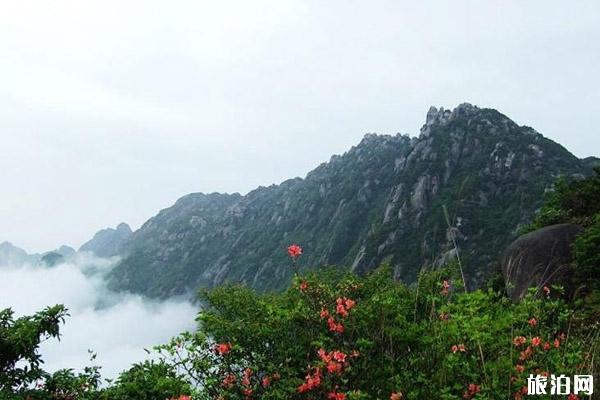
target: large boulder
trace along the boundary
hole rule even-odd
[[[513,301],[518,301],[524,296],[530,287],[541,287],[556,284],[560,284],[568,288],[572,274],[572,261],[571,246],[577,236],[583,230],[580,226],[569,224],[559,224],[546,227],[521,236],[510,245],[505,252],[502,263],[502,272],[505,279],[508,294]]]

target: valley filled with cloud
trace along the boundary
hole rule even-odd
[[[94,364],[100,365],[103,378],[112,378],[132,364],[150,357],[145,350],[166,342],[178,333],[195,328],[194,319],[198,308],[185,299],[170,299],[166,301],[150,300],[137,295],[111,292],[106,286],[103,277],[112,267],[116,260],[100,259],[79,253],[73,261],[52,267],[33,266],[29,265],[17,267],[1,266],[0,293],[0,309],[11,308],[15,311],[15,317],[32,314],[50,305],[63,304],[69,309],[69,316],[61,330],[61,340],[49,339],[43,343],[40,350],[47,370],[51,372],[63,368],[74,368],[78,370],[90,364],[88,350],[98,354]]]

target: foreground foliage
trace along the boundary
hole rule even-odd
[[[0,310],[0,392],[6,392],[13,391],[18,392],[26,390],[30,385],[43,376],[44,372],[41,368],[42,360],[36,349],[43,340],[58,337],[60,325],[68,314],[63,306],[58,305],[53,307],[49,307],[31,316],[26,316],[16,319],[11,309]]]
[[[481,290],[466,293],[458,274],[447,268],[422,274],[417,285],[410,287],[393,279],[391,269],[383,268],[365,278],[331,269],[296,278],[288,291],[276,294],[261,294],[241,286],[224,286],[202,294],[205,303],[198,317],[198,331],[183,334],[157,349],[160,360],[135,365],[105,387],[101,387],[98,367],[91,367],[79,374],[67,369],[48,375],[35,366],[25,371],[15,367],[24,359],[39,367],[39,338],[58,335],[58,326],[66,311],[60,306],[14,322],[9,311],[3,311],[1,359],[3,368],[0,399],[93,399],[97,400],[170,399],[277,399],[490,399],[523,398],[528,374],[588,374],[598,370],[597,361],[600,357],[599,326],[583,327],[578,324],[580,316],[553,292],[561,289],[547,288],[536,298],[533,292],[519,304],[513,304],[499,293]],[[16,336],[23,329],[29,334]]]
[[[63,369],[50,374],[42,369],[43,361],[39,352],[39,343],[52,338],[59,338],[60,326],[68,315],[67,311],[61,304],[53,307],[49,307],[31,316],[26,316],[15,319],[12,309],[0,310],[0,400],[138,400],[158,400],[176,398],[191,391],[190,385],[176,373],[174,366],[161,362],[148,361],[135,365],[129,370],[122,373],[118,379],[110,384],[108,388],[101,388],[100,366],[88,366],[81,372],[76,372],[71,369]],[[95,354],[91,354],[91,361],[95,361]]]
[[[573,262],[574,272],[572,282],[568,285],[575,288],[576,301],[581,303],[580,308],[584,308],[590,321],[600,321],[600,167],[596,167],[594,176],[579,180],[569,181],[562,179],[557,182],[554,190],[548,196],[544,205],[531,225],[528,230],[538,229],[550,225],[564,223],[576,224],[582,227],[583,231],[576,239],[573,245],[574,258]]]
[[[577,331],[572,324],[577,315],[561,300],[549,295],[535,298],[533,293],[519,304],[514,304],[499,294],[489,291],[464,292],[461,281],[447,268],[422,275],[418,286],[412,288],[393,280],[389,269],[383,269],[366,278],[334,271],[324,272],[297,279],[289,290],[280,294],[258,294],[244,287],[227,286],[203,294],[207,305],[200,315],[198,332],[184,334],[159,349],[165,358],[185,374],[198,390],[198,398],[217,399],[422,399],[507,398],[508,394],[517,399],[525,394],[526,377],[531,373],[572,375],[590,373],[594,353],[597,359],[599,350],[598,329]]]

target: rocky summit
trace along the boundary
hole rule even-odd
[[[79,250],[81,252],[88,252],[99,257],[111,257],[119,255],[122,248],[132,234],[132,231],[129,225],[125,223],[120,223],[115,229],[109,228],[104,229],[97,232],[92,239],[82,245]]]
[[[348,266],[358,273],[366,273],[384,262],[394,267],[397,278],[410,282],[415,280],[419,270],[461,258],[468,284],[473,287],[481,283],[496,266],[504,249],[516,238],[520,227],[530,222],[548,191],[559,176],[586,176],[598,159],[579,159],[564,148],[527,126],[520,126],[496,110],[463,104],[452,110],[430,108],[419,137],[378,135],[370,134],[343,155],[335,156],[309,173],[304,179],[295,178],[273,186],[259,188],[247,194],[189,194],[148,221],[118,246],[122,260],[111,273],[110,282],[113,287],[160,297],[189,292],[199,287],[210,287],[227,282],[239,282],[261,290],[276,290],[285,287],[293,273],[284,250],[289,243],[297,242],[305,248],[299,264],[306,269],[327,265]]]

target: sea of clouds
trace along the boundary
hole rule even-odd
[[[150,300],[137,295],[111,292],[106,286],[103,277],[112,267],[116,260],[99,259],[79,253],[73,261],[52,267],[31,266],[13,267],[0,267],[0,309],[12,307],[17,317],[34,313],[49,305],[64,304],[69,310],[70,315],[62,327],[60,340],[50,339],[41,345],[40,351],[45,362],[45,369],[50,372],[63,368],[81,369],[90,364],[88,349],[98,354],[93,365],[100,365],[103,378],[114,378],[133,363],[142,361],[150,356],[144,350],[166,342],[172,337],[185,330],[193,330],[198,307],[183,299],[172,299],[164,301]]]

